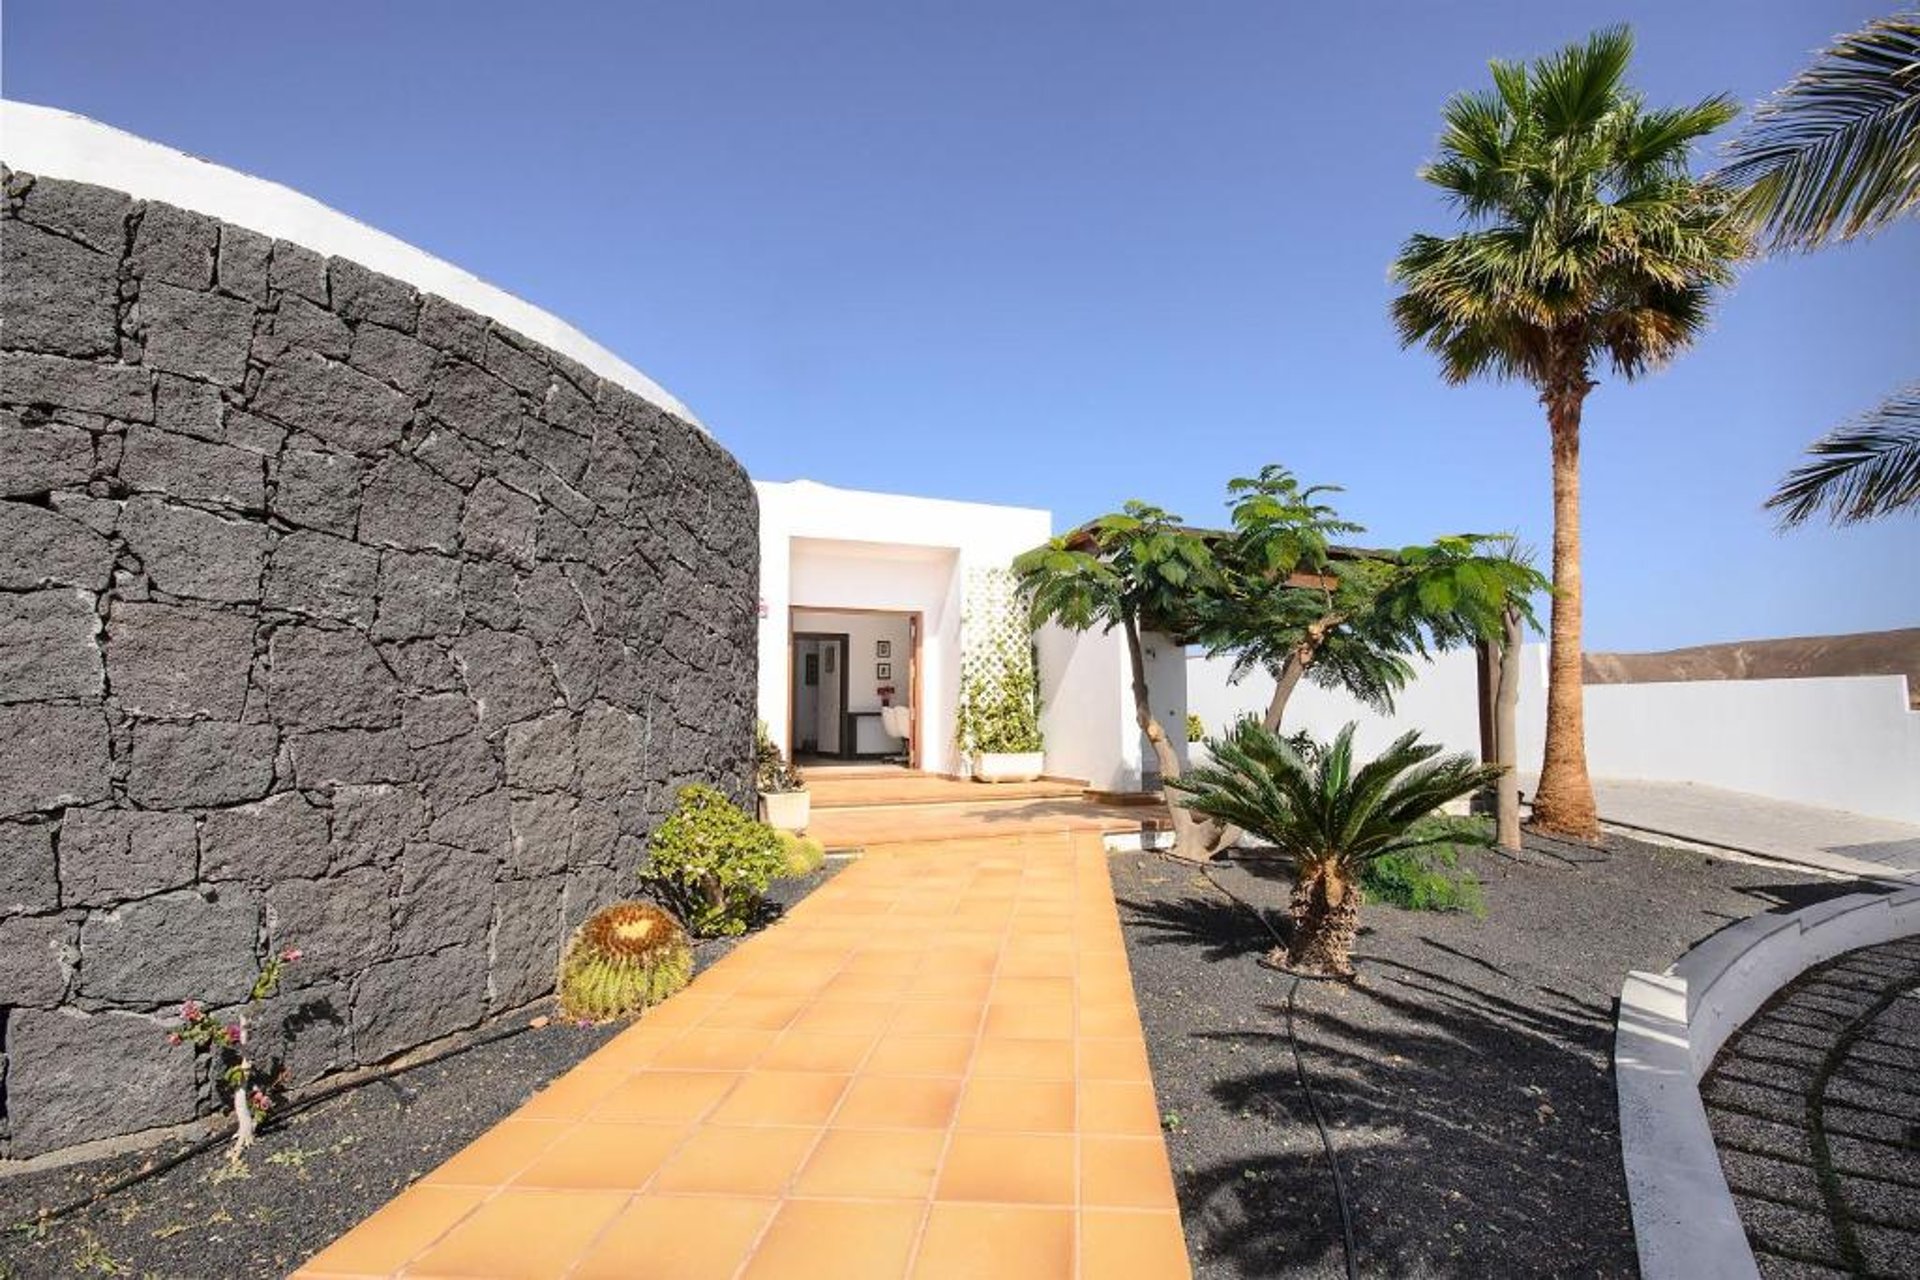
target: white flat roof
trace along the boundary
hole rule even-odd
[[[113,188],[140,199],[167,203],[357,263],[489,317],[695,425],[702,426],[687,407],[644,374],[561,319],[449,263],[279,183],[247,175],[65,110],[15,101],[0,101],[0,159],[21,172]]]
[[[944,508],[959,512],[970,511],[1037,518],[1051,522],[1051,511],[1047,509],[967,500],[929,497],[905,493],[846,488],[803,478],[787,481],[754,480],[756,490],[800,497],[816,494],[826,497],[840,496],[863,502],[912,504],[929,508]]]

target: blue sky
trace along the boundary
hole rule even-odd
[[[1199,520],[1217,516],[1224,480],[1272,460],[1347,489],[1344,507],[1386,545],[1453,530],[1513,528],[1543,547],[1549,531],[1548,451],[1541,408],[1523,386],[1444,387],[1427,355],[1398,350],[1387,320],[1387,264],[1406,233],[1450,226],[1417,177],[1448,93],[1484,83],[1487,57],[1537,55],[1609,21],[1631,21],[1640,39],[1635,78],[1655,103],[1729,92],[1749,103],[1785,81],[1824,40],[1892,5],[1811,0],[1695,0],[1689,3],[1288,4],[560,3],[103,4],[82,0],[8,0],[4,9],[4,94],[67,108],[299,189],[463,266],[567,318],[681,396],[757,476],[1050,507],[1062,527],[1137,495]],[[1641,385],[1604,384],[1589,401],[1584,455],[1588,645],[1638,650],[1722,639],[1920,625],[1920,520],[1777,535],[1759,504],[1808,439],[1920,372],[1920,226],[1910,224],[1861,247],[1749,267],[1700,348]]]

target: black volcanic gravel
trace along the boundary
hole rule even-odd
[[[1194,868],[1151,855],[1116,855],[1111,864],[1196,1278],[1345,1275],[1345,1259],[1334,1185],[1285,1033],[1290,991],[1308,1080],[1330,1132],[1351,1197],[1359,1276],[1635,1276],[1637,1267],[1618,1142],[1611,1058],[1614,1001],[1629,969],[1660,970],[1701,939],[1757,911],[1788,910],[1858,887],[1611,837],[1598,849],[1533,840],[1524,862],[1480,852],[1467,857],[1486,885],[1485,919],[1366,906],[1356,953],[1362,985],[1295,981],[1255,963],[1272,941],[1265,927]],[[1219,884],[1252,903],[1283,933],[1289,881],[1269,868],[1239,863],[1210,869]]]
[[[51,1170],[0,1177],[0,1280],[113,1275],[170,1280],[231,1280],[282,1276],[513,1111],[534,1093],[618,1033],[621,1026],[584,1028],[553,1022],[342,1093],[260,1131],[240,1177],[227,1176],[225,1143],[39,1229],[20,1230],[48,1209],[79,1201],[136,1170],[159,1165],[191,1145],[189,1141]],[[769,896],[775,906],[790,906],[832,875],[840,864],[831,862],[822,871],[800,880],[777,882]],[[739,943],[716,939],[697,948],[697,965],[704,969]]]

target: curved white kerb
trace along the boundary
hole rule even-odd
[[[395,237],[375,229],[286,186],[232,170],[67,111],[15,101],[0,101],[0,159],[21,172],[113,188],[139,199],[164,202],[356,263],[489,317],[699,427],[693,413],[651,379],[561,319]]]

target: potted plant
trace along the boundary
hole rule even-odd
[[[790,763],[768,734],[765,724],[761,722],[756,726],[755,776],[761,819],[775,829],[798,832],[805,830],[810,819],[810,799],[802,773]]]
[[[995,677],[976,676],[965,682],[958,718],[958,736],[963,754],[968,758],[972,775],[978,781],[993,783],[1033,781],[1044,772],[1044,744],[1039,725],[1035,684],[1030,666],[1006,663]]]

